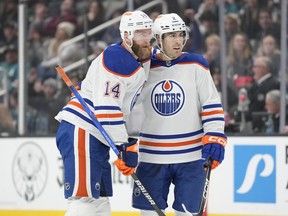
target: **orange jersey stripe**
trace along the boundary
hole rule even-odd
[[[202,138],[198,138],[198,139],[186,141],[181,142],[167,143],[150,142],[148,141],[140,141],[140,143],[141,145],[152,146],[170,147],[172,147],[183,146],[197,143],[201,142]]]
[[[85,130],[79,128],[78,135],[78,154],[79,172],[79,177],[78,175],[79,180],[79,184],[78,189],[76,195],[77,196],[83,197],[87,197],[88,195],[86,185],[86,157],[85,138]]]
[[[124,114],[123,116],[123,113],[115,113],[113,114],[99,114],[95,115],[97,119],[98,118],[123,118]],[[85,111],[83,107],[80,103],[74,101],[70,101],[68,104],[75,106],[79,108],[84,111]]]
[[[217,110],[213,111],[207,112],[203,112],[202,111],[201,116],[207,116],[217,114],[224,114],[224,111],[222,110]]]
[[[194,64],[199,66],[208,71],[209,71],[209,68],[208,68],[201,64],[197,62],[180,62],[177,64],[183,64],[181,65],[188,64]],[[151,68],[157,68],[162,66],[159,65],[155,65],[157,66],[151,66]],[[158,53],[156,57],[158,58],[158,54],[159,55]]]
[[[206,70],[208,70],[210,69],[206,67],[198,62],[180,62],[177,64],[195,64],[201,67]]]

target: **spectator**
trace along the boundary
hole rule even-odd
[[[271,71],[271,62],[269,58],[268,57],[260,56],[262,57],[257,57],[254,61],[253,66],[254,82],[252,86],[248,91],[248,96],[250,103],[249,102],[249,107],[248,120],[252,120],[253,111],[254,112],[265,112],[265,98],[267,93],[271,90],[278,89],[280,88],[280,84],[278,80],[274,77],[272,76]],[[253,131],[255,132],[259,132],[261,127],[262,127],[262,122],[258,120],[256,120],[252,122]]]
[[[17,27],[16,23],[12,22],[8,22],[4,24],[3,29],[3,38],[0,42],[0,61],[3,61],[4,59],[4,53],[6,49],[7,51],[7,47],[12,46],[14,46],[16,49],[18,46],[18,40]]]
[[[192,9],[197,13],[200,6],[203,0],[187,0],[187,6],[186,4],[187,8],[191,8]]]
[[[8,107],[6,106],[2,103],[0,103],[0,117],[1,121],[0,122],[0,132],[1,130],[0,136],[5,135],[7,133],[15,132],[15,125],[13,120],[12,115]]]
[[[101,54],[107,46],[108,46],[106,42],[102,41],[96,41],[98,42],[90,43],[90,45],[93,51],[93,53],[95,56],[95,58]]]
[[[252,65],[252,51],[250,46],[249,41],[246,35],[242,33],[236,33],[230,42],[229,46],[227,58],[227,73],[228,79],[235,83],[235,88],[237,96],[238,94],[238,89],[245,86],[245,85],[249,85],[252,81],[251,67]]]
[[[229,13],[238,14],[239,11],[238,10],[237,3],[236,5],[235,0],[225,0],[224,5],[225,3],[225,13],[227,14]]]
[[[265,106],[268,114],[269,113],[271,116],[273,121],[273,125],[272,127],[274,131],[270,131],[279,133],[280,119],[280,97],[281,95],[280,90],[276,89],[274,90],[272,90],[267,93],[265,99]],[[288,116],[286,112],[286,119],[285,117],[286,125],[288,124]],[[286,126],[285,129],[285,133],[288,133],[288,126]],[[269,122],[266,122],[266,126],[267,124]]]
[[[41,80],[38,76],[37,71],[34,67],[29,73],[28,76],[28,97],[44,97],[42,81]]]
[[[206,50],[204,54],[203,55],[208,62],[209,64],[210,71],[212,75],[216,72],[214,71],[220,71],[220,41],[221,43],[220,38],[217,34],[213,34],[213,35],[208,36],[205,41],[205,46]]]
[[[101,39],[104,42],[109,45],[117,42],[121,40],[121,38],[119,30],[119,23],[116,23],[110,26],[105,30],[103,35]],[[112,19],[122,15],[122,12],[118,11],[116,11],[111,18]]]
[[[43,60],[45,51],[44,48],[45,39],[43,35],[42,36],[42,31],[41,26],[35,25],[34,26],[30,26],[29,35],[28,34],[27,52],[28,60],[27,58],[30,67],[33,68],[37,67]]]
[[[199,52],[203,50],[203,42],[202,35],[200,31],[200,28],[198,23],[195,19],[195,12],[193,9],[189,8],[184,11],[184,19],[183,19],[189,31],[189,37],[184,48],[184,51],[191,52]]]
[[[13,89],[9,94],[9,102],[8,107],[13,120],[12,119],[15,131],[18,127],[18,116],[19,112],[18,99],[18,91],[17,89]],[[35,129],[35,125],[36,109],[34,109],[29,106],[27,106],[26,109],[26,122],[25,129],[27,129],[27,132],[30,133],[34,131]]]
[[[241,31],[247,35],[250,40],[254,40],[259,29],[258,20],[259,8],[258,4],[258,0],[246,0],[246,4],[243,4],[243,6],[239,13],[240,14],[241,26]]]
[[[202,14],[199,20],[200,20],[200,31],[203,37],[204,42],[206,38],[207,37],[212,34],[218,34],[218,23],[217,16],[215,16],[215,14],[210,11],[207,11]]]
[[[77,25],[78,25],[77,32],[79,34],[83,31],[85,19],[87,19],[88,29],[89,30],[94,28],[100,25],[105,21],[104,14],[105,10],[101,1],[102,0],[89,0],[88,6],[87,8],[88,12],[81,16],[78,16]],[[93,40],[97,40],[101,39],[102,35],[103,35],[103,31],[93,35]]]
[[[35,133],[39,135],[44,135],[51,134],[55,133],[59,125],[57,121],[54,118],[54,117],[62,106],[64,105],[66,101],[63,101],[62,98],[58,98],[59,94],[57,83],[57,80],[53,78],[47,78],[43,83],[43,88],[44,98],[43,96],[33,97],[29,98],[28,103],[29,105],[37,110],[37,116],[35,120]]]
[[[3,77],[6,76],[7,78],[7,87],[9,92],[15,89],[18,89],[18,76],[19,76],[18,72],[18,68],[19,66],[18,61],[17,48],[12,45],[8,47],[7,47],[4,53],[4,61],[0,63],[0,66],[5,74]],[[2,80],[0,80],[0,83],[2,83]]]
[[[50,16],[48,21],[45,25],[43,29],[45,35],[52,37],[54,36],[57,29],[58,24],[62,22],[68,22],[74,24],[76,27],[77,23],[77,16],[75,11],[74,10],[74,1],[72,0],[63,0],[60,6],[60,12],[55,14],[55,15],[51,17]],[[73,36],[72,34],[71,37]]]
[[[18,19],[18,0],[6,0],[8,1],[4,1],[3,7],[4,7],[0,18],[1,22],[10,22],[17,23]]]
[[[234,88],[233,83],[229,82],[227,84],[227,90],[228,88],[227,95],[228,110],[226,110],[226,111],[232,119],[233,115],[233,114],[237,107],[236,108],[238,101],[237,95],[233,89]],[[220,71],[216,70],[212,76],[213,80],[218,92],[220,96],[222,96],[221,75]]]
[[[240,33],[240,24],[239,26],[240,21],[238,15],[230,13],[228,14],[226,14],[224,18],[224,25],[226,41],[227,46],[230,42],[230,41],[236,33]]]
[[[256,43],[254,49],[255,50],[257,50],[259,46],[259,42],[263,40],[264,37],[268,35],[272,35],[276,40],[277,47],[280,43],[280,28],[278,23],[273,23],[272,18],[270,12],[266,9],[261,9],[259,13],[258,22],[261,30],[257,31],[256,39]]]
[[[201,18],[200,17],[207,12],[209,13],[207,14],[212,14],[213,17],[215,17],[215,22],[218,22],[218,10],[219,12],[218,6],[216,0],[203,0],[201,4],[198,9],[197,14],[196,12],[195,19],[197,20],[201,20]]]
[[[280,56],[280,51],[277,47],[277,44],[275,38],[271,35],[266,35],[261,42],[260,46],[257,53],[257,56],[264,56],[269,57],[272,63],[272,67],[271,72],[273,76],[278,78],[279,76],[280,64],[281,54]]]
[[[43,28],[48,21],[48,8],[46,3],[42,1],[37,1],[34,6],[32,15],[29,19],[30,22],[29,27],[29,33],[35,29],[38,29],[39,33],[42,34],[43,34]]]
[[[81,53],[81,48],[80,51],[77,43],[76,43],[63,47],[63,49],[59,50],[60,45],[67,40],[71,38],[73,34],[75,29],[75,25],[71,23],[67,22],[62,22],[57,26],[57,30],[54,37],[48,41],[44,42],[44,50],[47,50],[43,58],[44,59],[40,66],[37,68],[39,76],[42,80],[51,77],[56,78],[57,74],[54,68],[56,64],[60,64],[64,67],[74,62],[75,61],[80,59]]]
[[[268,6],[266,6],[270,13],[272,18],[272,21],[275,23],[279,22],[281,18],[281,2],[277,0],[268,0],[267,5]]]

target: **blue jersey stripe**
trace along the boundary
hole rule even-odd
[[[212,119],[203,120],[202,123],[203,124],[208,123],[206,122],[217,121],[224,121],[224,118],[210,118]]]
[[[188,133],[182,134],[166,135],[159,135],[143,133],[140,133],[140,137],[150,138],[159,139],[171,139],[184,138],[193,136],[203,133],[203,129],[200,129],[200,130]]]
[[[86,104],[91,105],[89,106],[93,107],[93,102],[90,100],[86,98],[83,98]],[[77,99],[78,102],[78,100],[74,95],[72,98],[71,96],[71,101],[75,99]]]
[[[94,126],[95,126],[92,120],[91,119],[86,117],[80,113],[75,110],[74,110],[70,108],[65,108],[62,110],[67,110],[65,111],[70,112],[74,114],[90,124]],[[124,121],[100,121],[98,122],[102,125],[119,125],[124,124]]]
[[[200,146],[199,146],[192,148],[180,150],[176,150],[164,151],[151,150],[147,149],[139,148],[139,152],[151,154],[155,154],[162,155],[180,154],[192,152],[197,151],[202,149],[202,145]]]
[[[117,110],[121,111],[120,107],[116,106],[95,106],[94,109],[97,110]]]
[[[70,108],[69,108],[65,107],[67,108],[62,109],[68,112],[72,113],[79,117],[83,120],[94,126],[93,121],[89,118],[86,117],[75,110]]]
[[[221,107],[222,109],[222,105],[220,104],[209,104],[211,105],[207,105],[203,106],[203,109],[216,108],[220,108]]]

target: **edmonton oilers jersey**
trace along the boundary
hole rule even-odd
[[[221,103],[220,98],[210,74],[208,63],[202,56],[189,53],[184,53],[179,57],[171,61],[160,61],[154,56],[151,62],[151,67],[148,79],[142,93],[145,116],[140,135],[139,160],[143,162],[157,163],[161,164],[180,163],[198,160],[201,158],[202,138],[209,135],[226,138],[224,131],[224,114]]]
[[[150,68],[150,58],[145,61],[139,62],[119,43],[106,47],[106,49],[91,63],[85,78],[81,84],[81,89],[79,92],[100,123],[114,142],[120,144],[128,141],[128,136],[125,125],[125,122],[141,93]],[[71,99],[68,103],[58,114],[55,118],[59,121],[64,120],[84,129],[93,135],[102,142],[108,145],[106,141],[101,134],[76,98],[73,95]]]

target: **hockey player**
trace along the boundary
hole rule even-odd
[[[182,203],[190,213],[198,213],[205,176],[204,164],[210,154],[213,160],[212,168],[216,168],[224,158],[226,139],[224,132],[224,115],[220,99],[210,74],[208,63],[201,55],[181,52],[188,38],[185,22],[175,13],[158,16],[154,22],[153,33],[159,48],[158,52],[153,52],[148,80],[142,93],[145,118],[140,135],[139,156],[139,164],[135,172],[154,200],[163,211],[167,208],[167,199],[171,182],[175,186],[173,207],[176,216],[182,216],[187,215],[182,207]],[[141,210],[141,216],[150,216],[157,215],[138,188],[134,186],[133,195],[133,207]]]
[[[122,15],[119,28],[120,30],[122,41],[108,47],[92,62],[82,83],[79,92],[106,131],[117,146],[122,156],[122,160],[118,159],[114,162],[119,170],[119,171],[128,176],[133,173],[137,164],[138,156],[137,139],[128,139],[128,135],[124,124],[137,99],[143,88],[150,65],[151,50],[150,41],[153,35],[151,29],[153,22],[146,14],[141,11],[135,11],[133,12],[127,12]],[[64,163],[64,182],[65,198],[68,199],[68,208],[65,216],[107,216],[111,214],[110,205],[108,197],[112,195],[111,168],[109,162],[109,145],[95,126],[90,118],[76,98],[72,96],[70,102],[57,114],[56,119],[61,122],[56,137],[56,142]]]

